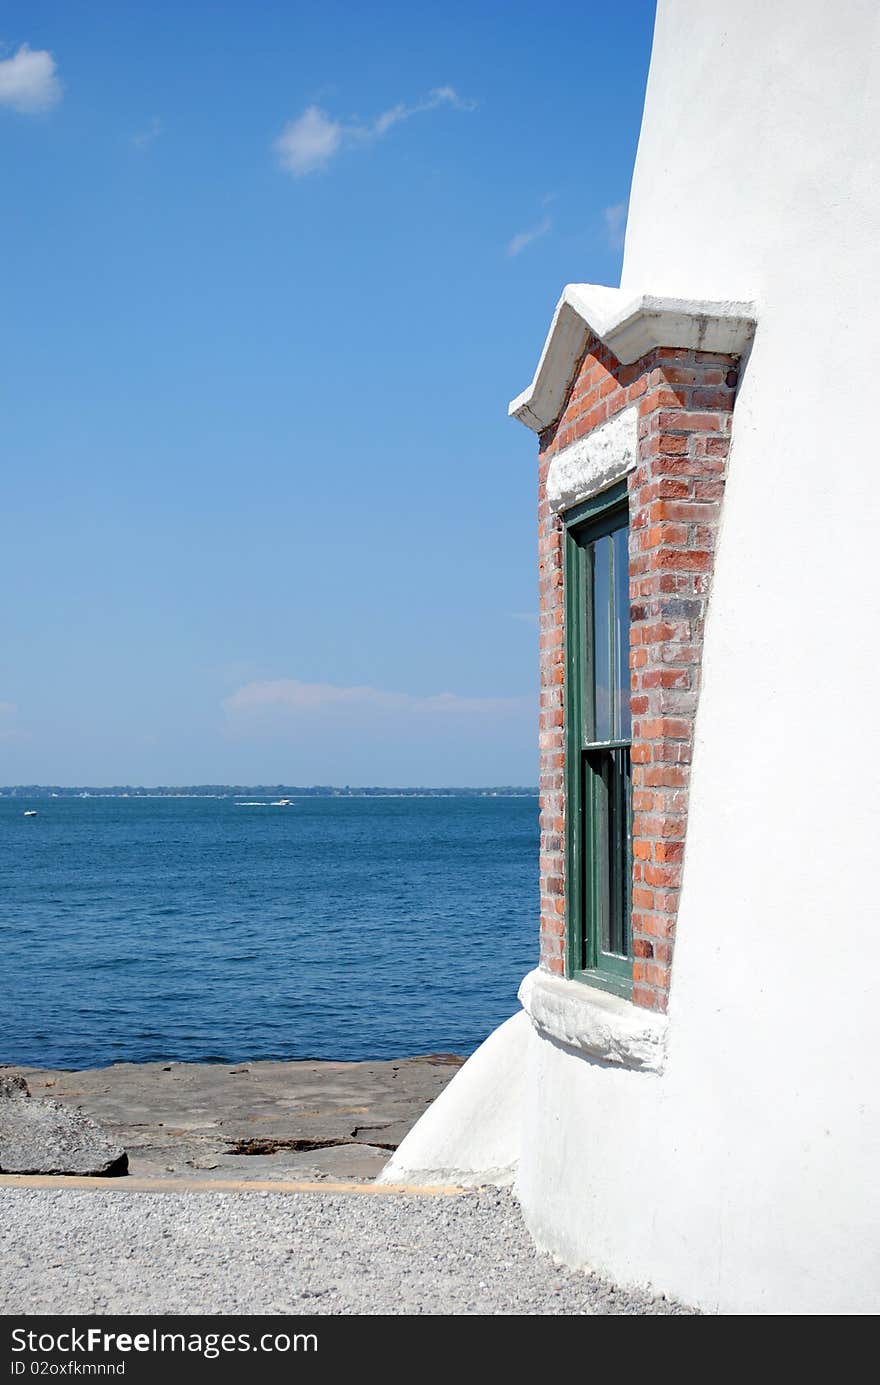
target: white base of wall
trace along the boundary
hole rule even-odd
[[[467,1186],[483,1184],[503,1185],[513,1183],[520,1146],[527,1044],[532,1030],[528,1017],[522,1010],[499,1027],[474,1053],[408,1134],[376,1181],[383,1183],[417,1183],[422,1186],[453,1183]]]
[[[758,1064],[731,1031],[721,1048],[708,1038],[706,1022],[692,1044],[673,1013],[667,1064],[663,1073],[630,1069],[578,1052],[533,1028],[529,1043],[522,1118],[522,1140],[515,1187],[527,1225],[538,1247],[571,1266],[592,1270],[623,1286],[663,1293],[709,1312],[737,1315],[873,1315],[880,1311],[880,1230],[876,1168],[877,1146],[867,1092],[860,1102],[841,1072],[837,1090],[799,1102],[794,1116],[784,1100],[806,1080],[810,1068],[769,1049]],[[779,1093],[775,1106],[767,1105],[763,1088],[772,1073]],[[753,996],[752,1023],[761,1003]]]
[[[829,1098],[821,1110],[802,1104],[799,1129],[787,1118],[784,1137],[754,1086],[755,1068],[743,1062],[735,1040],[728,1040],[722,1060],[701,1023],[702,1041],[678,1053],[674,1041],[664,1071],[627,1065],[557,1038],[522,1010],[490,1035],[412,1130],[379,1177],[382,1183],[514,1185],[535,1244],[570,1266],[592,1270],[622,1285],[664,1293],[713,1313],[763,1315],[848,1315],[880,1312],[880,1234],[874,1176],[878,1152],[866,1120],[840,1126]],[[777,1074],[782,1092],[794,1078],[777,1056],[764,1060]],[[854,1196],[846,1207],[832,1200],[841,1178]],[[527,996],[535,1009],[534,980]]]

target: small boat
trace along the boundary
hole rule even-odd
[[[25,810],[23,814],[24,817],[37,817],[37,810]]]
[[[268,806],[292,806],[292,801],[288,798],[282,798],[273,802]]]

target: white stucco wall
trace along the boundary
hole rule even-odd
[[[682,901],[675,953],[664,1073],[618,1071],[531,1034],[518,1189],[537,1241],[569,1260],[727,1312],[866,1313],[880,1310],[880,1080],[880,1014],[874,970],[880,920],[874,883],[880,831],[873,706],[880,680],[877,558],[880,518],[877,460],[875,335],[880,266],[880,10],[874,0],[699,0],[660,0],[645,117],[633,184],[622,286],[639,292],[755,302],[759,326],[736,406],[728,486],[706,635]]]
[[[377,1181],[425,1186],[453,1183],[461,1185],[485,1184],[508,1185],[513,1182],[520,1149],[526,1055],[530,1039],[530,1025],[527,1015],[521,1010],[491,1033],[425,1112],[389,1160]]]

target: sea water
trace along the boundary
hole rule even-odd
[[[289,808],[226,798],[0,798],[0,1063],[76,1068],[122,1061],[388,1058],[442,1051],[467,1054],[517,1008],[516,986],[537,960],[538,808],[536,797],[298,797]]]

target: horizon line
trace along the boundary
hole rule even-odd
[[[164,792],[186,790],[217,790],[222,789],[248,792],[285,790],[296,793],[333,792],[343,793],[373,791],[418,792],[428,790],[435,792],[472,792],[501,789],[537,793],[538,785],[509,784],[445,785],[418,784],[414,785],[376,784],[349,785],[331,784],[294,785],[281,782],[255,784],[202,782],[204,783],[141,785],[119,783],[102,785],[90,784],[29,783],[0,786],[0,794],[34,791],[89,792]]]

